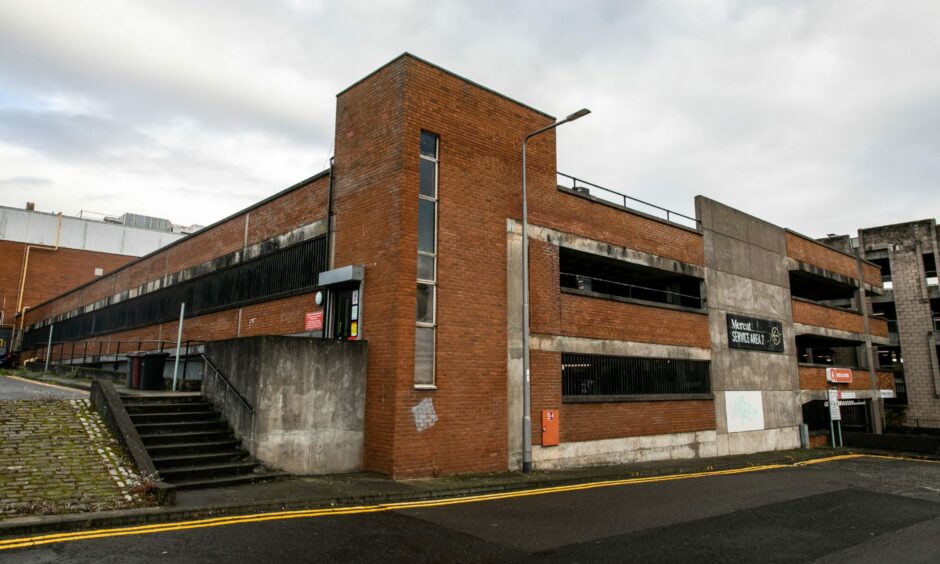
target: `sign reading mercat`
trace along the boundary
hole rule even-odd
[[[727,318],[728,342],[730,348],[780,353],[784,353],[784,343],[782,322],[757,318],[728,313]]]

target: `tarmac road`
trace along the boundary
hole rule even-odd
[[[22,379],[0,375],[0,401],[7,400],[40,399],[82,399],[88,397],[88,393],[77,390],[32,382]]]
[[[412,506],[388,511],[253,522],[215,527],[65,542],[27,549],[0,550],[0,562],[36,563],[59,562],[662,562],[940,562],[940,463],[891,459],[861,458],[790,468],[606,487],[431,507]]]

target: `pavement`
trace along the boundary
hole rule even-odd
[[[0,375],[0,400],[48,399],[80,399],[89,397],[87,392],[74,389],[70,387],[46,386],[38,385],[28,380],[16,376]]]
[[[800,465],[680,475],[463,498],[205,520],[126,530],[109,530],[0,542],[0,562],[34,563],[57,562],[207,562],[211,561],[270,562],[653,562],[940,562],[940,464],[933,461],[867,457],[826,458]]]

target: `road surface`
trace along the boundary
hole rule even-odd
[[[15,377],[0,375],[0,401],[7,400],[40,399],[82,399],[88,397],[88,393],[63,387],[42,384]]]
[[[250,522],[223,526],[65,542],[27,549],[0,550],[0,562],[36,563],[69,562],[584,562],[940,562],[940,463],[889,459],[859,458],[791,468],[660,481],[429,507],[414,506],[375,512]]]

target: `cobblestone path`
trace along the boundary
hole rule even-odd
[[[119,446],[87,400],[42,399],[38,400],[0,401],[0,519],[26,514],[66,513],[137,507],[150,504],[148,498],[134,492],[141,481],[123,455]]]

